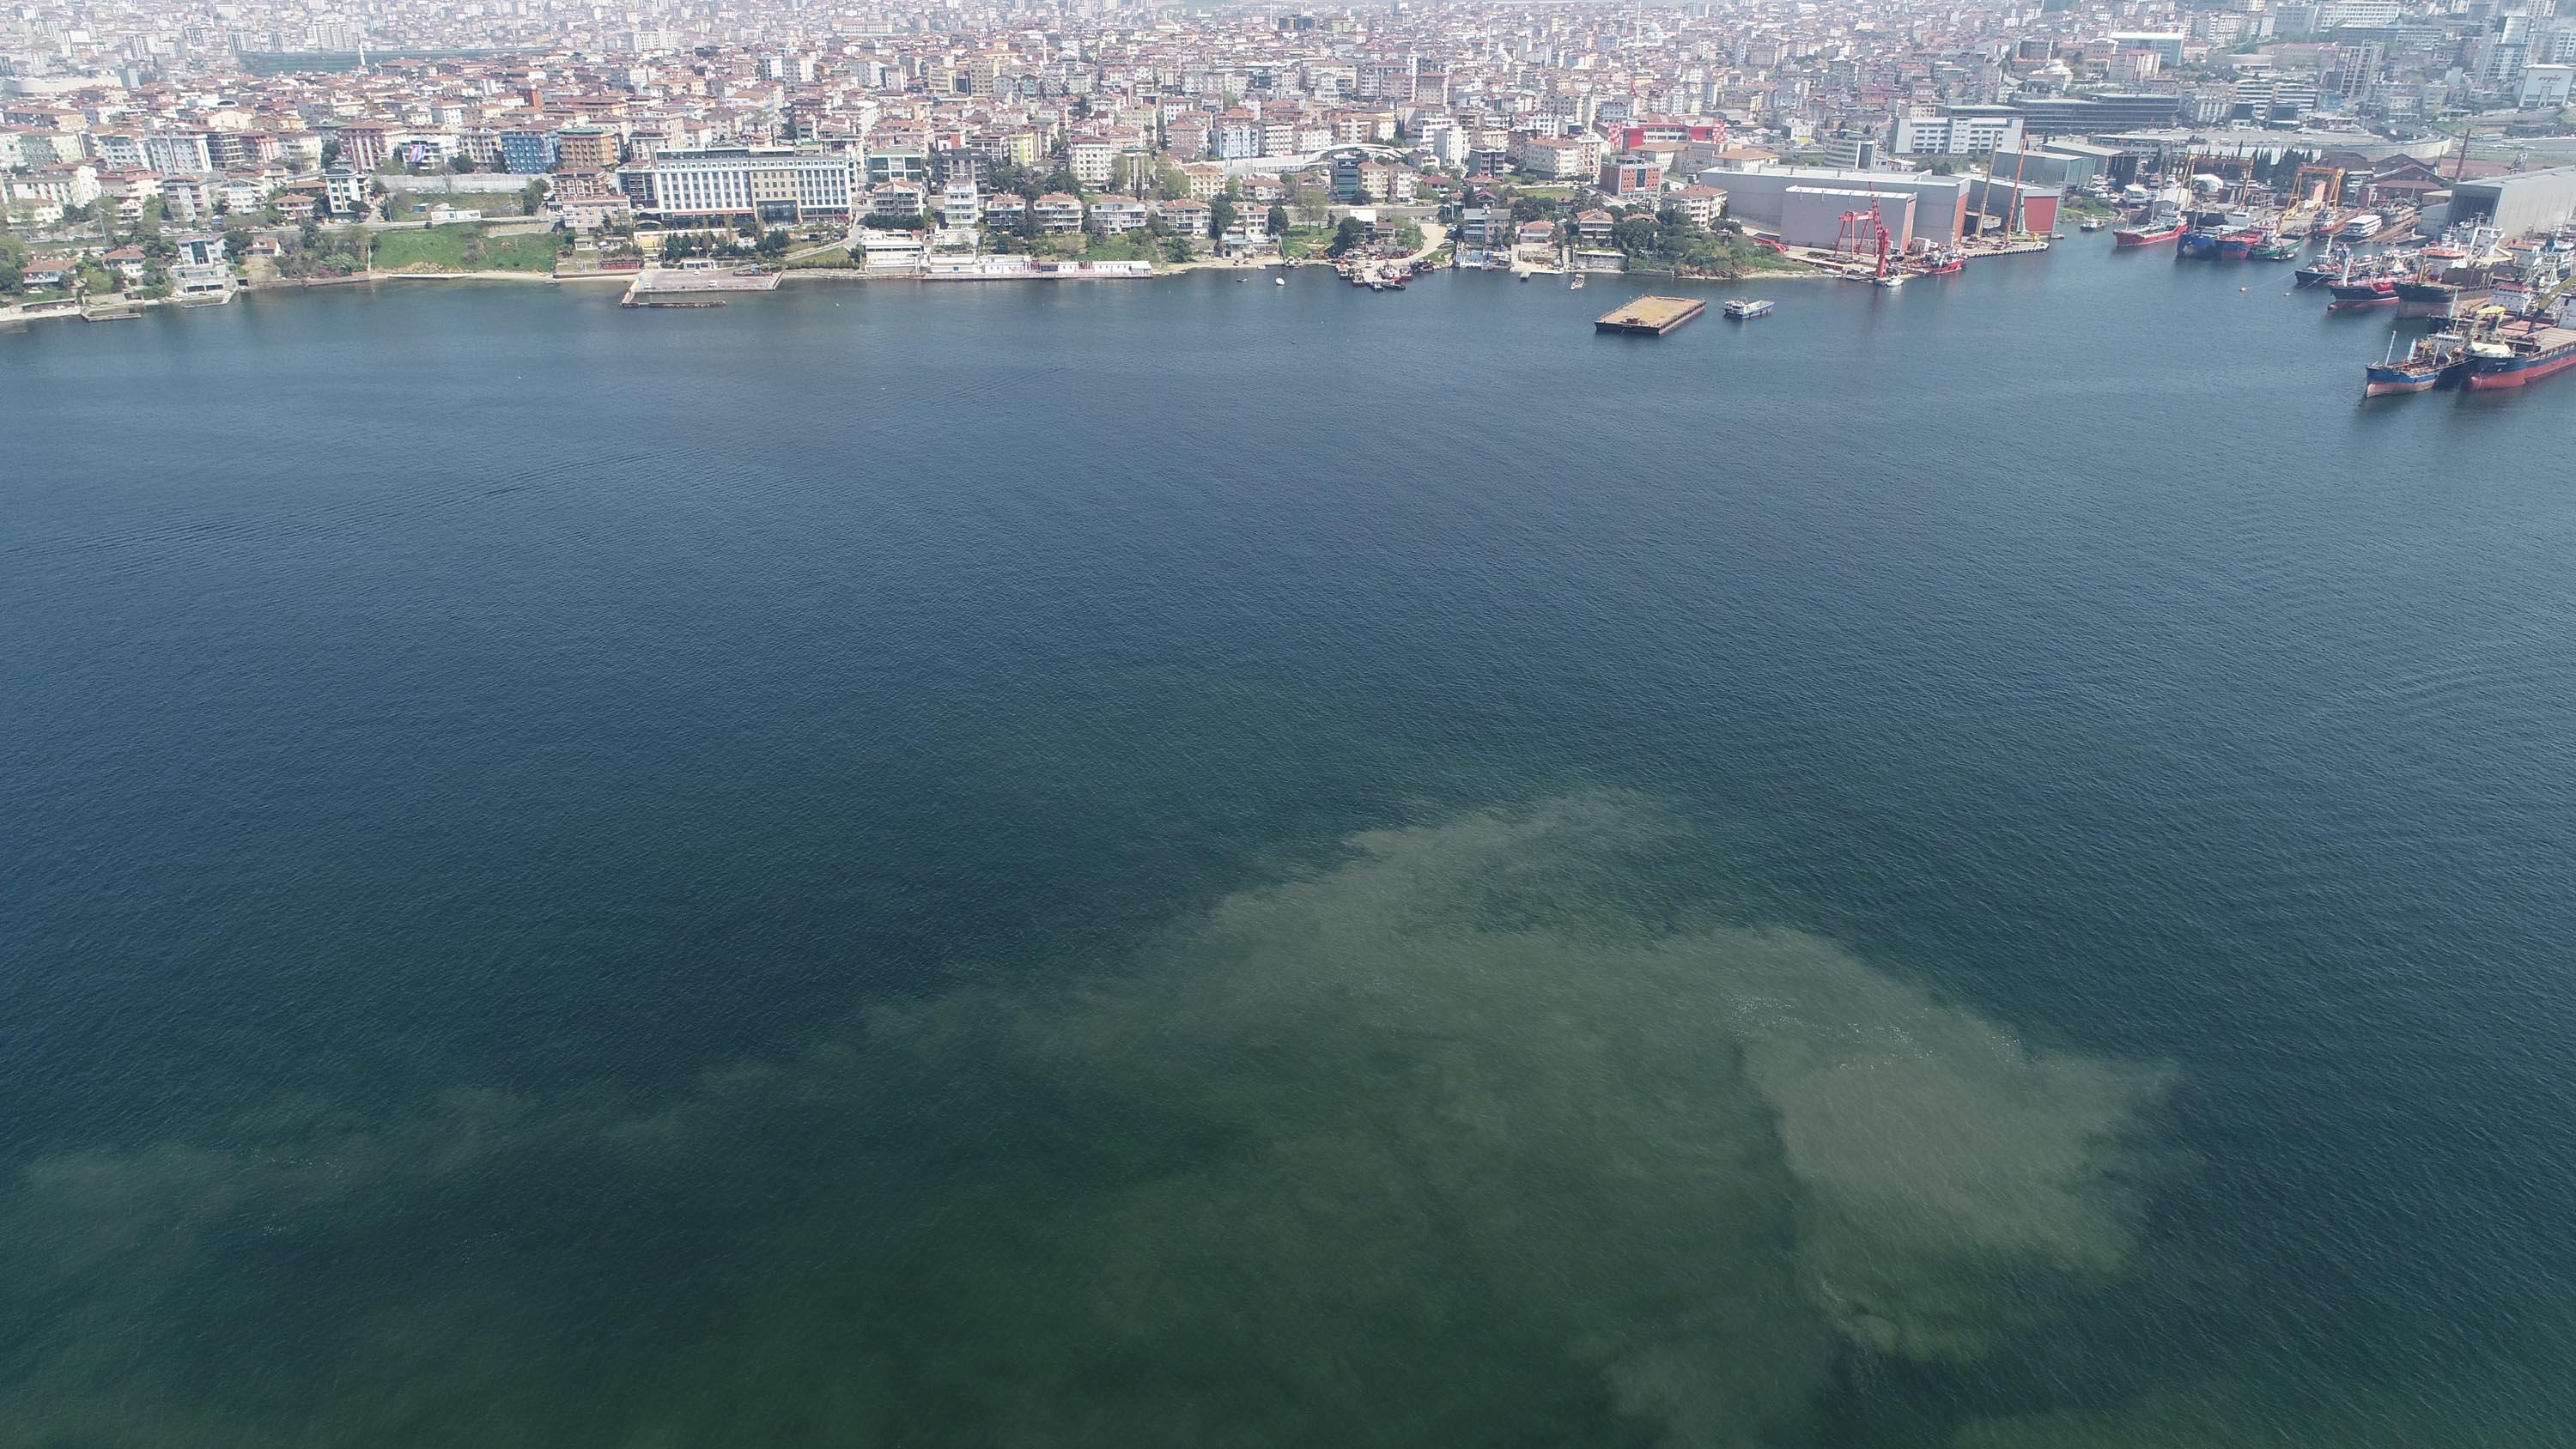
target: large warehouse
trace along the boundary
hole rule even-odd
[[[2453,223],[2484,219],[2508,237],[2557,226],[2576,218],[2576,165],[2459,182],[2453,186],[2450,216]]]
[[[1872,192],[1853,188],[1793,185],[1784,192],[1778,238],[1789,245],[1831,249],[1843,236],[1843,216],[1877,209],[1879,224],[1889,234],[1891,250],[1902,252],[1913,235],[1916,199],[1909,193]],[[1864,236],[1861,243],[1863,252],[1875,252],[1875,241]]]
[[[1964,189],[1959,178],[1921,173],[1901,173],[1797,167],[1768,167],[1756,170],[1712,169],[1699,173],[1698,183],[1727,191],[1727,214],[1758,228],[1774,231],[1781,226],[1789,192],[1793,188],[1858,191],[1864,193],[1863,210],[1870,195],[1882,200],[1882,217],[1900,195],[1913,201],[1912,235],[1932,245],[1948,245],[1959,241],[1966,208]]]

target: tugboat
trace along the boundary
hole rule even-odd
[[[2417,339],[2404,360],[2388,360],[2365,367],[2365,397],[2415,393],[2459,384],[2470,371],[2473,360],[2465,345],[2467,339],[2459,333],[2441,332]]]

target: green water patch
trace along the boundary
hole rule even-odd
[[[1133,1445],[1486,1443],[1780,1445],[1827,1442],[1844,1386],[1872,1362],[1932,1373],[1989,1359],[2050,1328],[2063,1294],[2114,1277],[2131,1261],[2163,1068],[2048,1051],[1824,940],[1792,930],[1694,923],[1635,864],[1688,858],[1692,835],[1644,800],[1605,792],[1372,834],[1173,924],[1131,958],[1053,976],[1017,967],[930,998],[878,1004],[653,1098],[608,1089],[535,1098],[475,1087],[398,1122],[294,1103],[158,1145],[50,1157],[24,1174],[0,1212],[0,1301],[19,1328],[0,1353],[1,1447],[77,1442]]]

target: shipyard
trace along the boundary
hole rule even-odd
[[[950,27],[827,35],[790,16],[757,37],[721,25],[464,31],[423,20],[290,26],[265,3],[220,46],[160,33],[150,0],[123,0],[88,38],[0,52],[0,322],[133,319],[149,308],[219,306],[254,292],[431,279],[619,282],[596,295],[631,309],[710,309],[788,287],[897,282],[1135,282],[1212,270],[1281,287],[1301,268],[1328,268],[1355,292],[1388,297],[1448,271],[1728,298],[1750,283],[1845,282],[1895,294],[1990,266],[2038,266],[2069,243],[2247,269],[2245,288],[2406,329],[2356,349],[2355,363],[2484,391],[2555,375],[2576,197],[2576,26],[2517,6],[2181,13],[1965,11],[1927,29],[1879,27],[1866,0],[1770,19],[1690,6],[1651,21],[1498,3],[1422,11],[1197,15],[1136,29],[1107,14],[1034,31],[982,16]],[[44,36],[39,5],[7,33]],[[2409,390],[2373,372],[2370,396]]]

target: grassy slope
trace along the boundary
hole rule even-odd
[[[374,238],[374,268],[379,271],[451,271],[484,270],[544,273],[552,271],[556,254],[556,239],[552,234],[542,233],[484,237],[485,257],[478,267],[467,264],[466,247],[480,229],[469,224],[430,229],[382,232]]]

